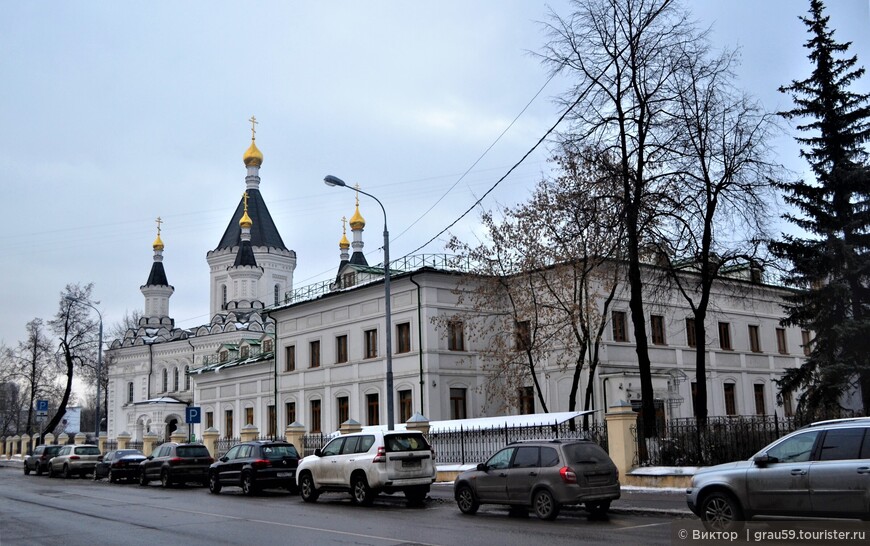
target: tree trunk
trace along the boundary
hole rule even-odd
[[[41,436],[44,437],[46,433],[52,431],[61,421],[66,411],[67,404],[70,397],[74,372],[73,359],[68,346],[64,345],[63,349],[67,367],[67,382],[62,399],[55,414],[43,430]]]

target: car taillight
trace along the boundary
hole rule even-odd
[[[574,471],[571,467],[565,466],[560,469],[560,476],[564,483],[569,484],[577,484],[577,479],[576,475]]]
[[[48,458],[49,457],[45,454],[42,454],[40,458],[42,460],[44,460]]]
[[[179,457],[175,457],[168,460],[168,464],[173,465],[177,465],[182,463],[183,459]]]
[[[71,460],[79,460],[80,458],[80,457],[76,455],[73,455],[68,458]]]
[[[252,462],[251,464],[253,468],[258,469],[266,468],[271,466],[271,461],[263,459],[259,459]]]
[[[372,462],[375,463],[386,463],[385,447],[381,445],[378,449],[376,457],[374,458]]]

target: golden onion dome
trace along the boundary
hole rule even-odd
[[[243,155],[243,159],[246,166],[255,166],[260,167],[263,161],[263,156],[262,152],[258,149],[253,138],[250,146]]]
[[[343,233],[342,237],[339,243],[339,248],[343,250],[347,250],[350,246],[350,243],[346,236],[347,235]]]
[[[159,234],[158,234],[152,245],[154,250],[156,251],[160,251],[164,250],[164,244]]]
[[[350,225],[353,230],[363,229],[365,226],[365,221],[360,213],[358,203],[355,210],[355,211],[349,222]]]
[[[247,210],[245,210],[239,222],[239,226],[244,229],[250,229],[252,226],[252,221],[247,212]]]

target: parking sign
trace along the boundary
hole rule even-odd
[[[191,407],[186,407],[186,424],[197,424],[201,423],[201,407]]]

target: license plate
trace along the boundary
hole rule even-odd
[[[278,478],[289,478],[293,476],[293,473],[289,472],[279,472],[276,474]]]
[[[407,461],[409,460],[406,460],[402,461],[402,468],[417,468],[421,467],[421,461],[419,460],[415,460]]]

